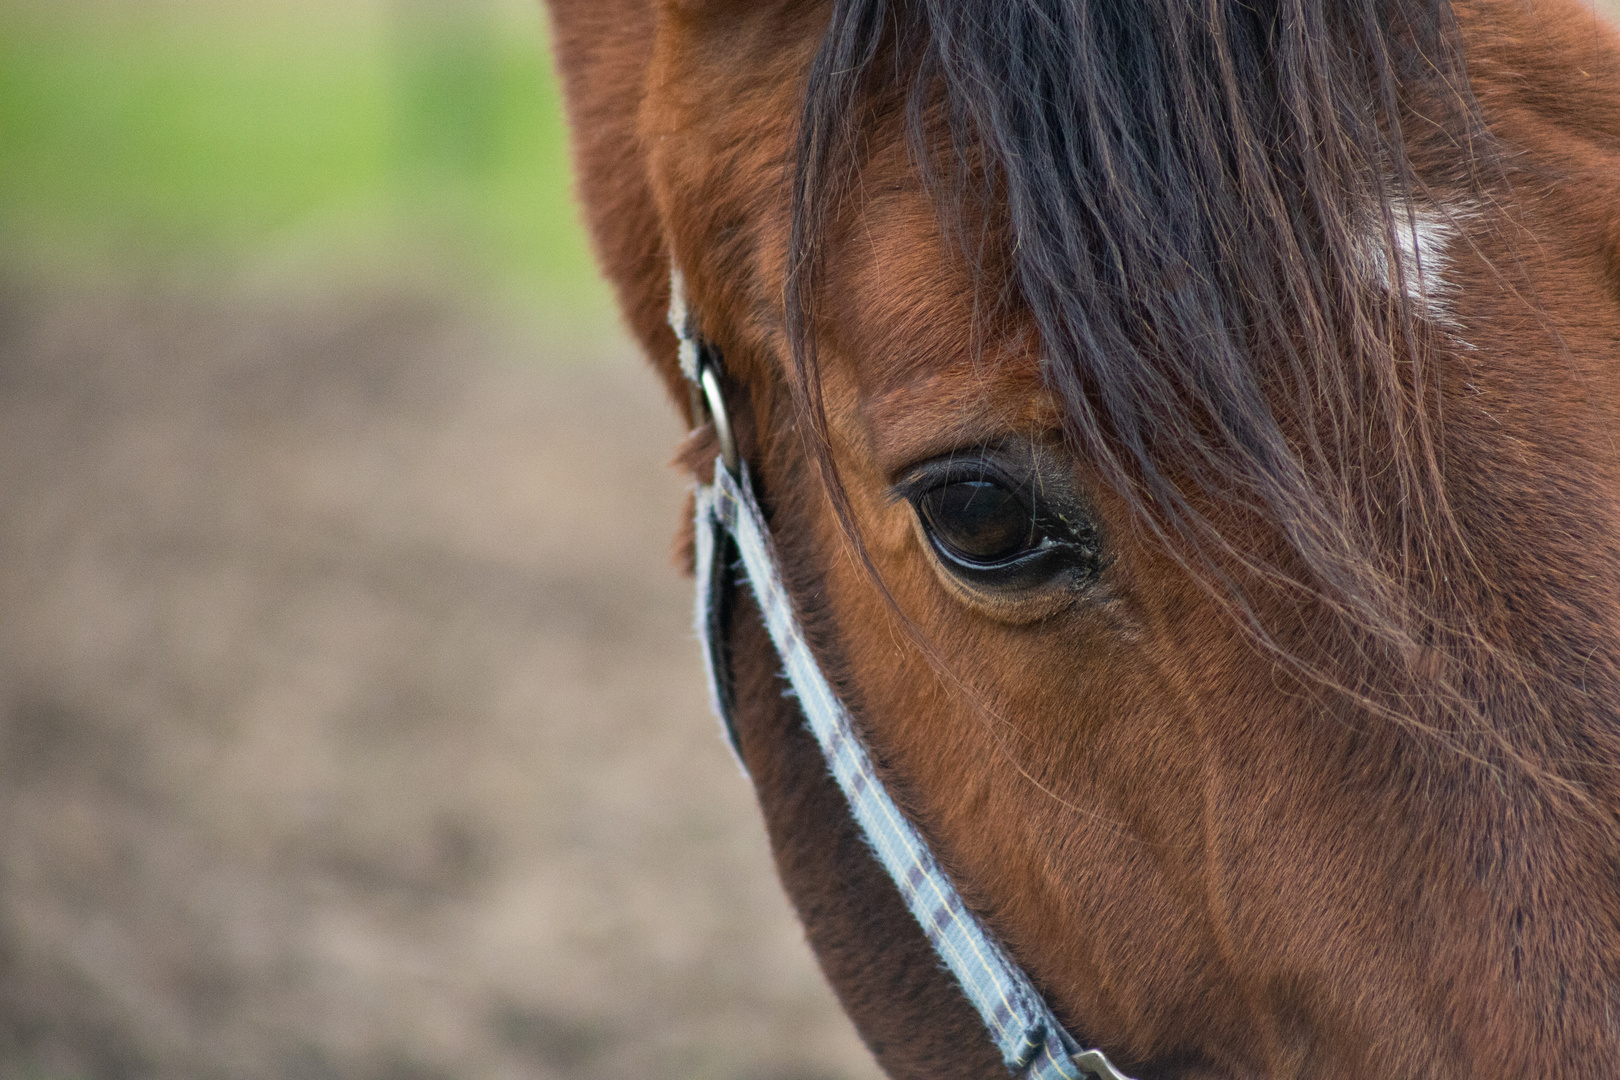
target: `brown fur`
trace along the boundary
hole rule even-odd
[[[814,642],[903,801],[958,882],[1075,1031],[1139,1076],[1603,1078],[1620,1074],[1620,457],[1620,45],[1588,10],[1555,0],[1458,4],[1476,96],[1509,155],[1515,202],[1487,208],[1447,271],[1467,348],[1443,341],[1446,491],[1477,575],[1464,596],[1485,640],[1512,647],[1515,664],[1468,666],[1464,678],[1508,757],[1481,755],[1407,725],[1385,723],[1276,662],[1080,459],[1072,470],[1106,528],[1109,568],[1083,603],[1027,624],[998,621],[945,589],[918,543],[907,506],[886,495],[897,470],[935,453],[1016,434],[1064,453],[1029,332],[1012,326],[981,356],[969,282],[899,144],[876,139],[861,171],[855,223],[829,261],[821,372],[833,449],[865,546],[894,606],[855,557],[809,456],[791,394],[782,312],[789,178],[799,87],[828,16],[820,3],[697,0],[551,0],[586,203],[600,254],[635,332],[679,402],[686,401],[664,320],[668,252],[678,253],[703,330],[727,358],[729,399]],[[752,614],[735,629],[742,736],[782,878],[829,978],[884,1067],[895,1077],[1003,1076],[981,1030],[865,849],[776,680],[777,663]],[[1280,645],[1313,665],[1367,678],[1324,613],[1282,589],[1255,601]],[[1251,552],[1286,562],[1279,540],[1252,526]],[[1420,174],[1442,175],[1448,164],[1413,146]],[[896,606],[936,654],[918,649]]]

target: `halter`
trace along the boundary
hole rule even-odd
[[[711,701],[729,746],[746,775],[733,715],[730,662],[722,619],[728,593],[735,583],[733,552],[749,583],[801,710],[868,844],[893,881],[936,952],[979,1013],[1011,1073],[1032,1080],[1078,1080],[1085,1075],[1105,1080],[1127,1080],[1099,1049],[1083,1049],[1056,1018],[1025,972],[1013,962],[963,901],[914,825],[903,815],[882,784],[844,706],[828,682],[807,643],[782,580],[768,529],[753,495],[748,467],[738,454],[718,378],[718,357],[694,336],[686,305],[682,275],[672,268],[670,323],[678,338],[680,365],[692,388],[694,418],[711,417],[720,447],[712,484],[698,487],[696,495],[696,628],[702,642]]]

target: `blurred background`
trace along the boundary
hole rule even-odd
[[[429,1080],[464,1077],[860,1080],[876,1074],[818,975],[775,881],[750,792],[718,742],[689,629],[689,592],[668,557],[683,483],[665,464],[681,430],[617,323],[579,230],[540,0],[0,0],[0,1077]]]

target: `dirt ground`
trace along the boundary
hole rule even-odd
[[[690,633],[688,588],[667,557],[682,485],[664,464],[680,431],[627,344],[581,359],[418,288],[336,298],[99,290],[41,292],[12,282],[0,289],[0,1051],[0,1077],[430,1080],[441,1077],[867,1080],[876,1074],[814,967],[774,878],[750,792],[716,738]]]

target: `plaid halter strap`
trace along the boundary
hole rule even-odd
[[[679,340],[681,366],[693,388],[694,402],[713,419],[721,446],[712,484],[698,488],[696,499],[696,628],[703,644],[711,701],[738,764],[743,765],[732,710],[729,662],[724,628],[725,598],[734,581],[734,559],[748,581],[803,714],[870,848],[888,873],[936,951],[980,1015],[1011,1073],[1032,1080],[1075,1080],[1087,1076],[1108,1080],[1127,1080],[1099,1049],[1083,1049],[1059,1022],[1023,970],[1013,962],[964,903],[915,827],[901,812],[883,786],[841,700],[828,683],[806,641],[780,573],[767,526],[753,496],[747,466],[736,453],[713,361],[691,331],[680,272],[672,272],[670,322]]]

